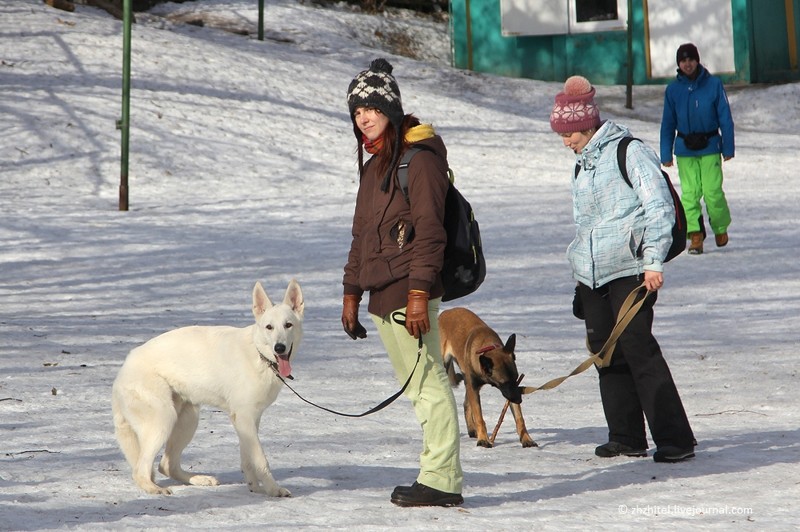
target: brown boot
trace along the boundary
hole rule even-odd
[[[703,236],[702,232],[692,232],[688,235],[690,239],[690,245],[688,249],[688,254],[698,255],[703,253]]]
[[[715,235],[715,242],[717,247],[724,247],[728,242],[728,236],[727,232]]]

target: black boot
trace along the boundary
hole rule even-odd
[[[406,507],[429,506],[444,506],[442,507],[457,506],[463,504],[463,498],[461,494],[447,493],[415,482],[411,487],[406,490],[404,486],[398,486],[392,494],[391,502],[399,506]]]
[[[638,449],[616,442],[609,442],[597,447],[595,450],[595,454],[600,457],[608,458],[611,457],[616,457],[621,455],[629,457],[646,457],[647,453],[646,449]]]
[[[681,448],[673,446],[664,446],[657,449],[653,456],[654,462],[665,463],[675,463],[684,461],[689,459],[695,457],[694,448]]]
[[[396,486],[394,490],[391,495],[391,499],[395,499],[397,495],[401,493],[404,494],[408,494],[417,484],[416,480],[411,486]]]

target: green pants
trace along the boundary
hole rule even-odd
[[[702,212],[701,199],[704,200],[710,226],[715,235],[726,233],[731,220],[730,210],[722,187],[723,179],[720,154],[711,154],[703,156],[676,157],[681,189],[681,201],[686,213],[687,223],[687,229],[689,233],[702,231]]]
[[[420,455],[420,472],[416,480],[421,484],[449,493],[461,493],[463,477],[460,461],[460,432],[456,402],[444,367],[441,353],[438,324],[438,313],[441,299],[430,300],[428,310],[431,326],[429,333],[424,335],[419,363],[404,394],[411,400],[417,418],[423,430],[423,449]],[[391,316],[381,317],[371,315],[396,374],[398,381],[403,385],[414,367],[419,349],[419,340],[410,335],[403,326],[392,320]]]

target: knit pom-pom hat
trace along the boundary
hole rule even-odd
[[[393,67],[386,59],[378,58],[371,62],[368,69],[361,72],[352,80],[347,91],[347,101],[351,119],[358,107],[369,107],[378,109],[389,118],[393,125],[401,124],[404,116],[399,87],[396,80],[392,75]]]
[[[566,80],[563,91],[558,93],[555,98],[555,103],[550,116],[551,129],[558,133],[572,133],[599,127],[601,123],[599,110],[594,100],[595,90],[587,79],[581,76],[572,76]]]
[[[358,107],[368,107],[377,109],[387,117],[395,129],[396,141],[393,150],[393,157],[381,185],[381,190],[388,191],[389,180],[399,159],[403,141],[401,131],[404,115],[399,87],[396,80],[392,75],[393,67],[386,59],[378,58],[372,61],[368,69],[361,72],[352,80],[347,91],[347,102],[357,141],[361,144],[361,134],[355,122],[354,113]]]

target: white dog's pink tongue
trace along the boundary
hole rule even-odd
[[[291,373],[291,365],[288,358],[278,357],[278,369],[281,376],[285,378],[290,377]]]

